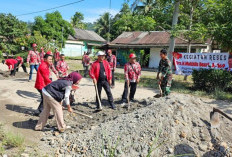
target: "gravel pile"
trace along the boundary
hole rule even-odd
[[[210,122],[209,114],[212,109],[212,107],[201,99],[190,95],[178,94],[172,94],[171,96],[162,98],[149,98],[140,102],[133,103],[133,108],[129,111],[118,106],[117,111],[113,111],[105,106],[103,111],[98,113],[92,113],[94,104],[80,104],[73,108],[85,113],[90,114],[95,118],[89,119],[85,117],[77,115],[71,115],[65,111],[65,118],[66,124],[72,126],[72,129],[61,134],[53,130],[44,132],[44,136],[41,140],[44,148],[53,150],[53,155],[60,156],[85,156],[89,157],[96,156],[116,156],[123,157],[168,156],[177,156],[175,155],[190,156],[218,157],[227,156],[231,156],[232,150],[231,122],[224,118],[221,118],[221,123],[218,128],[210,129]],[[49,120],[49,127],[54,126],[54,120]]]

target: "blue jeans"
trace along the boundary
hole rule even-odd
[[[35,68],[37,72],[39,65],[30,65],[30,71],[29,80],[33,79],[32,78],[33,71]]]

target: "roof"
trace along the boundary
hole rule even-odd
[[[159,46],[168,46],[169,44],[170,37],[170,33],[165,31],[144,32],[139,31],[134,31],[136,32],[124,32],[109,44],[118,45],[135,45],[139,46],[140,45]],[[181,45],[187,45],[188,43],[186,39],[180,38],[177,37],[175,41],[176,46]],[[210,40],[205,43],[198,41],[192,41],[191,44],[203,44],[205,45],[210,44]]]
[[[84,41],[82,40],[87,41],[94,41],[101,42],[105,43],[107,41],[104,39],[99,35],[95,32],[90,30],[86,30],[75,28],[74,29],[75,33],[74,36],[69,35],[68,38],[68,40],[79,40]]]

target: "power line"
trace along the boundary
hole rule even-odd
[[[46,9],[39,11],[28,13],[17,15],[16,14],[16,18],[17,16],[21,16],[33,14],[42,12],[52,10],[63,7],[70,5],[71,5],[82,2],[83,1],[85,0],[80,0],[78,1],[66,4],[52,8]]]

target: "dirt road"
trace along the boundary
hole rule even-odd
[[[0,81],[0,108],[1,112],[0,117],[0,122],[5,124],[5,127],[14,132],[24,135],[28,144],[40,145],[43,143],[39,140],[44,136],[44,132],[35,132],[33,129],[34,126],[38,117],[33,116],[33,113],[39,105],[40,95],[34,87],[34,81],[28,82],[28,77],[19,78],[13,77],[15,78],[8,78]],[[95,105],[95,92],[93,84],[91,80],[85,78],[81,81],[79,90],[75,94],[76,103],[78,106],[74,107],[94,116],[96,119],[98,116],[97,114],[93,113]],[[116,87],[112,91],[116,104],[119,108],[115,113],[110,109],[108,107],[107,102],[108,101],[104,101],[104,109],[107,111],[101,114],[100,113],[100,117],[107,117],[107,121],[112,120],[112,118],[109,119],[110,114],[120,116],[120,114],[126,114],[126,112],[119,107],[120,103],[121,96],[123,91],[124,84],[116,82]],[[138,107],[139,109],[143,107],[142,103],[148,98],[153,96],[158,93],[158,88],[157,90],[145,88],[138,88],[135,97],[139,101],[138,105],[134,106],[134,110]],[[202,101],[212,107],[217,107],[221,109],[227,113],[232,117],[232,107],[231,102],[211,99],[206,98],[202,98]],[[172,93],[173,97],[184,99],[185,95],[176,93]],[[77,125],[86,124],[85,119],[83,119],[75,122],[80,124]],[[0,64],[0,69],[6,71],[7,67],[4,65]],[[102,98],[106,100],[106,94],[103,89]],[[103,123],[105,120],[103,118],[98,120]],[[36,73],[33,76],[33,80],[35,80]],[[96,120],[91,123],[93,127]],[[46,148],[42,151],[46,153]],[[201,106],[199,106],[199,110],[201,110]],[[208,111],[204,114],[209,114]],[[73,121],[71,124],[74,125]]]

